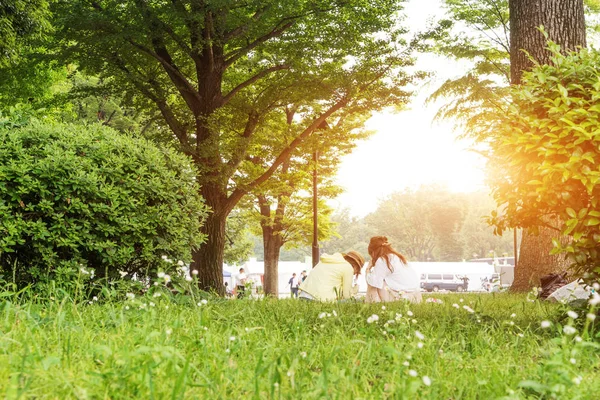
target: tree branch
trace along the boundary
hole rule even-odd
[[[279,27],[281,23],[279,24],[268,33],[256,39],[247,45],[225,56],[226,58],[224,65],[228,67],[244,55],[259,45],[265,42],[282,34],[297,22],[293,20]]]
[[[258,73],[245,81],[241,83],[231,90],[228,94],[223,97],[222,101],[222,105],[227,104],[231,99],[236,94],[243,89],[247,87],[260,79],[273,72],[290,68],[286,65],[278,65],[269,68]]]

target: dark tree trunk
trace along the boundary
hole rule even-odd
[[[550,54],[546,49],[547,45],[546,39],[538,28],[543,26],[550,39],[559,45],[565,50],[575,50],[579,47],[586,47],[586,37],[583,0],[509,0],[510,16],[510,32],[511,84],[520,84],[522,72],[532,67],[532,63],[529,59],[527,53],[535,60],[542,64],[550,63]],[[515,269],[515,279],[511,289],[515,291],[527,291],[534,285],[538,285],[541,276],[551,273],[564,271],[568,268],[568,264],[563,255],[549,255],[553,247],[552,239],[560,235],[556,230],[542,227],[537,235],[525,230],[522,237],[518,263]]]
[[[519,84],[524,70],[531,68],[532,64],[527,55],[528,52],[538,63],[545,64],[550,63],[550,53],[546,50],[547,40],[539,30],[539,26],[543,26],[548,35],[549,39],[560,45],[562,49],[571,50],[586,46],[586,37],[583,0],[509,0],[510,14],[510,40],[511,84]]]
[[[223,210],[223,195],[215,185],[206,184],[202,188],[202,194],[207,204],[211,210],[201,230],[206,237],[206,241],[193,254],[193,262],[192,269],[198,270],[198,280],[200,289],[210,291],[216,291],[220,296],[225,294],[223,279],[223,266],[225,242],[225,232],[226,220],[229,213],[227,210]]]

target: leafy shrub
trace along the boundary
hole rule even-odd
[[[163,256],[178,260],[190,260],[192,248],[201,243],[200,225],[207,211],[195,182],[195,172],[186,158],[173,151],[158,148],[148,141],[124,136],[106,127],[48,124],[33,122],[25,127],[0,129],[0,275],[4,273],[5,279],[22,284],[57,278],[68,270],[89,272],[98,277],[119,277],[119,271],[145,276],[156,270]]]
[[[501,230],[514,226],[533,228],[550,225],[556,228],[555,252],[565,252],[573,262],[574,272],[590,281],[596,281],[600,275],[600,187],[600,100],[600,53],[593,49],[561,55],[559,47],[551,43],[548,48],[554,53],[551,65],[538,65],[530,72],[524,74],[522,85],[511,90],[510,104],[489,115],[490,124],[486,128],[490,146],[490,163],[493,172],[491,182],[498,205],[504,206],[506,212],[501,216],[494,214],[490,220]],[[568,235],[570,240],[558,240],[561,235]]]

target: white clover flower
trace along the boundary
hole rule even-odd
[[[431,385],[431,380],[428,376],[424,376],[423,375],[422,380],[424,384],[424,385],[429,386]]]
[[[510,321],[509,323],[512,327],[513,326],[515,325],[514,321]],[[480,322],[480,320],[477,321]]]
[[[163,278],[165,275],[166,274],[162,271],[161,271],[157,273],[158,278]]]
[[[589,301],[589,304],[593,306],[600,304],[600,296],[598,293],[594,293]]]
[[[331,313],[327,313],[327,317],[331,317],[333,315]]]
[[[574,358],[570,358],[569,361],[572,365],[573,363],[573,365],[577,363],[577,360]]]
[[[407,315],[409,316],[413,316],[414,315],[412,311],[408,310],[410,311],[407,311]]]
[[[515,318],[516,316],[515,312],[514,314],[513,312],[510,316],[510,318]]]
[[[403,315],[398,313],[396,313],[395,319],[398,321],[403,317]]]
[[[417,377],[418,375],[418,374],[414,369],[413,371],[412,369],[408,371],[408,374],[412,377]]]
[[[181,260],[180,259],[177,263],[178,266],[183,267],[185,265],[183,261]]]
[[[231,341],[235,341],[236,339],[236,337],[234,336],[230,336],[229,340]]]
[[[119,273],[121,277],[121,278],[125,277],[128,273],[124,271],[121,271],[120,269]]]
[[[457,309],[458,309],[461,307],[457,304],[455,303],[451,306]]]
[[[208,329],[208,327],[205,326],[204,329],[206,332]]]
[[[93,304],[93,301],[88,301],[88,304],[91,304],[89,305]]]
[[[307,353],[303,351],[303,352],[300,353],[300,354],[302,358],[306,358],[307,357]]]
[[[159,284],[160,283],[155,281],[153,284],[154,286],[158,286]]]
[[[325,312],[321,312],[318,316],[319,319],[325,318],[327,315],[327,313]]]
[[[199,302],[204,305],[208,304],[208,300],[204,299],[203,299]]]
[[[567,312],[567,314],[570,318],[575,319],[579,318],[578,317],[578,314],[575,312],[571,310]]]
[[[424,344],[422,342],[418,342],[417,345],[417,346],[419,349],[423,348]]]
[[[592,313],[588,313],[586,316],[587,319],[591,321],[594,321],[596,319],[596,315]]]
[[[474,313],[474,310],[470,307],[466,305],[464,305],[463,308],[464,309],[468,312],[470,313]]]
[[[191,276],[187,275],[186,275],[185,279],[188,283],[189,282],[193,281],[193,278]]]
[[[596,282],[592,285],[594,289],[595,290],[597,291],[600,290],[600,284],[598,282]]]
[[[572,335],[576,333],[577,331],[575,328],[569,325],[567,325],[563,327],[563,333],[565,333],[567,335]]]
[[[171,279],[170,275],[165,274],[164,277],[164,279],[165,283],[169,283],[171,280]]]
[[[161,258],[166,261],[168,259],[167,255],[162,255]]]
[[[368,324],[375,322],[379,320],[379,316],[375,314],[374,314],[367,319],[367,323],[370,323]]]
[[[573,339],[577,342],[581,342],[582,340],[583,339],[579,336],[577,336]]]
[[[385,330],[384,330],[381,332],[385,335],[386,335],[389,333]]]
[[[424,340],[425,336],[419,331],[418,330],[414,332],[415,336],[420,340]]]
[[[572,381],[574,384],[579,385],[581,383],[582,379],[582,377],[581,376],[577,376],[573,378]]]
[[[276,382],[272,385],[276,388],[280,387],[279,386],[279,383],[277,382]]]
[[[172,333],[172,329],[168,328],[167,327],[166,332],[165,330],[166,335],[171,335]]]
[[[86,270],[82,267],[81,266],[80,271],[81,273],[87,275],[89,275],[90,272]]]
[[[198,270],[193,270],[191,271],[192,275],[198,275]]]
[[[464,302],[464,300],[462,297],[460,300],[459,298],[459,302],[462,302],[460,303]]]
[[[225,351],[226,353],[230,353],[230,349],[228,347]]]
[[[98,301],[98,297],[97,296],[93,296],[93,299],[91,299],[95,302]]]
[[[386,310],[386,306],[382,305],[381,308],[382,310]]]
[[[132,293],[126,293],[126,297],[131,300],[133,300],[135,297],[136,296]]]
[[[290,377],[293,375],[292,371],[291,370],[287,372],[287,376]]]
[[[129,310],[129,306],[125,306],[125,310]]]
[[[546,329],[550,327],[551,326],[551,322],[547,320],[543,320],[545,321],[542,321],[540,325],[541,325],[541,328]]]
[[[403,364],[404,366],[409,367],[410,366],[410,362],[408,361],[404,361]]]
[[[416,325],[417,321],[416,319],[412,319],[411,321],[414,325],[415,323]]]
[[[336,318],[338,315],[336,311],[334,310],[333,309],[332,313]]]
[[[443,354],[444,353],[443,349],[439,349],[438,352],[439,354]]]
[[[149,305],[152,307],[156,306],[155,305],[155,303],[151,302],[149,302]]]
[[[155,292],[153,295],[154,298],[160,297],[161,295],[161,293],[159,292]]]

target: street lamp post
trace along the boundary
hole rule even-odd
[[[318,201],[317,203],[318,195],[318,157],[319,155],[318,150],[318,146],[315,146],[315,149],[313,153],[313,229],[312,252],[312,265],[313,267],[317,265],[319,261],[320,257],[320,252],[318,240]],[[329,128],[329,126],[325,120],[317,128],[317,130],[325,130]]]

